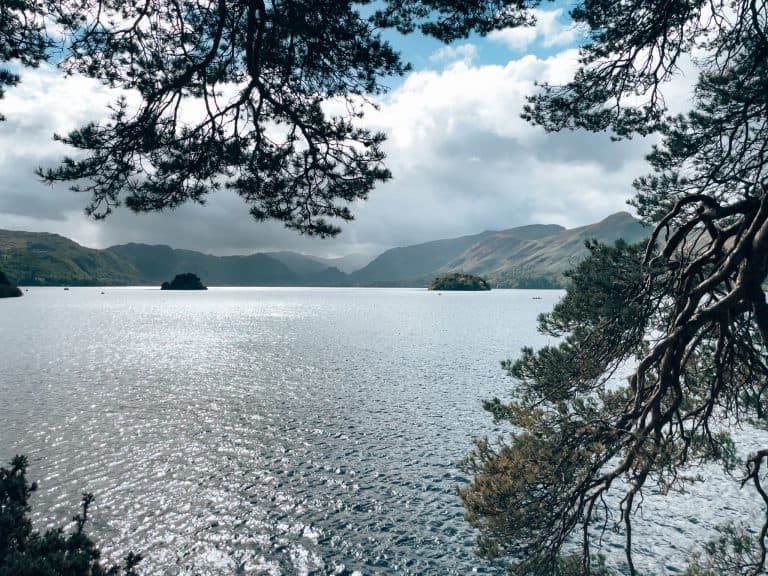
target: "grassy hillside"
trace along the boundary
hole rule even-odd
[[[620,238],[632,243],[648,236],[649,231],[629,214],[622,211],[592,225],[568,230],[556,225],[533,225],[431,242],[388,250],[361,269],[349,275],[330,265],[331,261],[290,252],[259,253],[246,256],[217,256],[160,245],[128,244],[101,250],[90,249],[55,234],[0,231],[0,269],[4,269],[11,281],[20,284],[57,285],[103,285],[160,284],[182,273],[190,272],[199,276],[205,285],[216,286],[427,286],[437,276],[452,273],[464,273],[483,276],[495,287],[522,288],[555,288],[564,285],[563,273],[579,262],[587,253],[584,241],[592,238],[609,244]]]
[[[391,249],[383,253],[366,266],[350,275],[353,283],[365,285],[427,285],[438,271],[459,271],[452,263],[468,251],[481,247],[498,235],[507,234],[510,242],[520,239],[541,238],[563,229],[558,226],[532,225],[501,232],[485,232],[475,235],[429,242],[416,245]]]
[[[589,238],[611,243],[620,238],[632,243],[648,236],[648,231],[627,212],[612,215],[598,223],[569,230],[557,225],[533,225],[416,245],[389,250],[374,260],[369,265],[350,276],[353,283],[361,285],[394,286],[427,286],[435,276],[450,273],[466,273],[486,277],[495,287],[522,288],[561,288],[564,281],[563,273],[584,258],[587,252],[583,242]]]
[[[144,281],[153,284],[159,284],[170,279],[179,274],[190,272],[199,276],[203,283],[210,286],[223,285],[278,285],[295,284],[299,277],[278,260],[262,255],[219,257],[192,251],[174,249],[164,245],[149,245],[132,243],[108,248],[108,252],[115,254],[130,262],[138,271]]]
[[[475,244],[450,261],[445,267],[445,271],[462,271],[468,273],[486,274],[493,271],[506,269],[530,254],[531,247],[541,242],[547,242],[553,238],[568,231],[560,225],[532,225],[492,233],[481,241]]]
[[[300,254],[295,252],[282,251],[280,252],[268,252],[267,255],[280,261],[295,273],[309,281],[314,285],[347,285],[349,281],[347,274],[343,272],[340,265],[345,265],[345,258],[328,259]]]
[[[321,273],[326,270],[330,266],[321,260],[306,256],[295,252],[287,251],[280,251],[278,252],[266,252],[264,254],[281,262],[294,272],[300,275]]]
[[[0,269],[4,270],[11,282],[23,285],[119,285],[160,284],[181,273],[190,272],[197,274],[208,285],[272,286],[296,285],[335,286],[349,283],[346,274],[320,260],[289,252],[278,253],[273,256],[265,254],[219,257],[188,250],[178,250],[165,246],[152,246],[141,244],[130,244],[99,250],[84,247],[71,240],[55,234],[0,230]]]
[[[588,254],[584,244],[586,240],[593,239],[610,244],[621,238],[632,244],[648,237],[651,231],[625,211],[610,216],[595,224],[567,230],[553,236],[529,242],[522,246],[510,257],[506,266],[486,269],[480,271],[497,287],[522,288],[546,288],[562,286],[565,280],[563,273],[572,268]]]
[[[0,269],[4,270],[11,281],[21,285],[127,285],[139,283],[139,274],[131,264],[117,255],[100,250],[87,248],[57,234],[21,232],[0,230]]]

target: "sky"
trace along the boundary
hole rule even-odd
[[[7,120],[0,124],[0,229],[54,232],[96,249],[127,242],[163,244],[221,255],[288,250],[329,257],[361,253],[374,255],[392,247],[536,223],[573,227],[592,223],[620,210],[632,211],[625,203],[632,195],[632,179],[649,172],[644,158],[653,142],[649,138],[613,143],[607,135],[579,131],[549,134],[519,118],[527,95],[535,91],[535,81],[566,82],[575,69],[580,32],[568,21],[567,11],[556,2],[539,11],[535,28],[497,31],[484,38],[475,37],[446,46],[426,37],[390,35],[390,39],[414,68],[404,78],[390,79],[390,91],[378,99],[379,109],[367,112],[365,124],[389,135],[384,147],[393,180],[377,186],[367,201],[354,204],[355,220],[342,225],[344,231],[334,239],[310,238],[284,228],[279,222],[254,222],[241,199],[226,190],[209,195],[207,206],[187,205],[170,212],[137,215],[123,208],[103,221],[93,221],[83,213],[88,197],[68,190],[66,185],[46,186],[33,174],[36,167],[54,166],[67,150],[52,139],[52,134],[65,132],[103,115],[112,95],[95,81],[79,77],[65,78],[48,66],[22,72],[22,84],[9,90],[0,107]],[[690,79],[683,77],[666,92],[671,109],[686,110],[690,92]]]

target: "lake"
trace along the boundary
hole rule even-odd
[[[140,567],[145,574],[457,574],[501,574],[500,569],[475,556],[473,532],[465,522],[455,487],[467,481],[456,464],[471,449],[473,437],[500,433],[480,406],[483,399],[507,393],[514,384],[499,367],[500,360],[515,356],[522,345],[542,346],[549,340],[535,332],[535,318],[562,297],[561,291],[496,290],[489,293],[435,293],[417,289],[215,288],[205,292],[168,292],[139,288],[30,288],[22,299],[0,301],[0,456],[5,464],[17,452],[30,457],[29,477],[41,485],[33,500],[36,527],[62,523],[77,511],[81,491],[94,492],[91,531],[109,559],[121,558],[130,549],[146,556]],[[649,503],[634,536],[644,563],[671,570],[703,533],[729,518],[758,518],[761,512],[753,494],[711,472],[713,480],[670,502]],[[607,537],[606,553],[621,560],[620,540]],[[759,439],[751,432],[741,435],[747,446]],[[706,507],[696,498],[718,494]]]

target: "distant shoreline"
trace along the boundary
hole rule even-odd
[[[375,257],[361,259],[353,266],[342,258],[323,258],[289,251],[263,252],[233,256],[220,256],[163,245],[132,243],[101,249],[88,248],[62,236],[46,233],[0,230],[0,267],[17,286],[111,286],[158,285],[181,273],[194,273],[207,286],[278,287],[388,287],[425,288],[438,276],[446,274],[472,274],[486,279],[492,288],[543,289],[563,289],[568,282],[565,272],[571,269],[587,255],[586,240],[596,240],[610,244],[621,238],[630,243],[647,238],[648,230],[630,214],[623,212],[609,216],[597,223],[570,229],[554,224],[533,224],[453,238],[448,238],[388,249]]]

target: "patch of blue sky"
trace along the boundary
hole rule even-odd
[[[418,33],[403,35],[394,30],[386,30],[382,36],[393,45],[402,55],[404,60],[410,63],[414,71],[439,70],[460,60],[476,66],[498,65],[503,66],[512,60],[516,60],[528,55],[543,59],[553,56],[567,49],[576,47],[584,40],[584,36],[576,27],[569,15],[569,10],[574,4],[574,0],[554,0],[549,2],[543,2],[537,10],[537,25],[532,28],[507,29],[484,36],[473,34],[466,38],[446,44]],[[387,79],[386,83],[390,89],[396,89],[405,79],[396,77]]]

